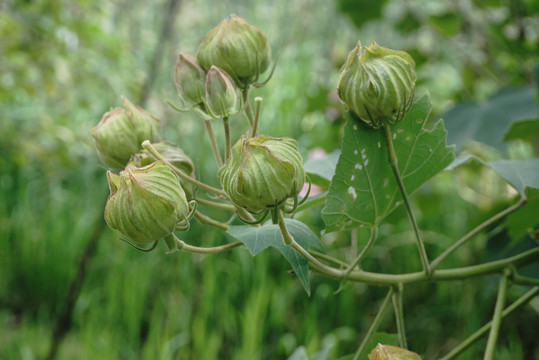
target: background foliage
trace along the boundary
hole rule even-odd
[[[165,257],[163,246],[151,254],[140,254],[117,240],[101,219],[107,190],[104,170],[93,150],[89,132],[106,110],[119,105],[121,94],[144,106],[166,122],[166,138],[177,141],[193,158],[198,176],[215,185],[214,165],[201,122],[187,115],[177,115],[164,101],[174,101],[173,67],[178,51],[194,53],[202,35],[230,13],[236,13],[264,30],[279,61],[274,78],[255,94],[264,97],[260,133],[298,138],[305,160],[313,150],[330,152],[339,148],[344,121],[335,92],[339,68],[358,39],[367,44],[374,40],[385,46],[409,51],[418,64],[418,95],[429,91],[434,108],[430,118],[445,117],[449,143],[457,143],[459,151],[489,161],[505,158],[526,159],[538,156],[536,87],[538,43],[539,4],[532,0],[387,1],[317,0],[284,1],[136,0],[51,1],[7,0],[0,4],[0,197],[0,359],[31,359],[47,357],[57,343],[56,358],[241,359],[286,359],[301,344],[310,355],[333,344],[330,359],[354,351],[384,295],[384,289],[348,284],[335,295],[340,283],[313,276],[309,298],[277,251],[267,250],[252,258],[246,248],[210,257],[180,253]],[[438,175],[414,195],[413,200],[429,253],[438,253],[466,231],[514,201],[515,193],[491,169],[472,164]],[[491,318],[496,290],[494,277],[414,287],[404,295],[409,345],[427,360],[440,356]],[[518,221],[507,217],[508,231],[499,223],[447,261],[447,265],[470,264],[500,257],[535,245],[524,229],[537,225],[537,201]],[[401,206],[380,227],[380,238],[363,266],[380,271],[405,271],[418,268],[412,234]],[[532,359],[539,349],[534,327],[538,306],[537,301],[504,321],[497,359]],[[196,244],[220,243],[224,234],[194,224],[184,240]],[[321,238],[327,250],[347,259],[342,249],[349,234],[329,233]],[[300,214],[316,234],[324,227],[318,207]],[[481,341],[461,358],[475,360],[485,344]],[[502,140],[511,124],[527,129]],[[65,314],[71,294],[76,294],[72,313]],[[526,289],[511,288],[508,298],[515,298]],[[520,234],[522,241],[510,241],[506,231]],[[394,334],[394,327],[388,318],[381,327]],[[368,236],[359,232],[357,247],[363,246]],[[525,106],[515,106],[513,99],[520,101],[527,95]],[[538,268],[527,268],[527,275],[537,275]],[[514,121],[531,120],[532,126]]]

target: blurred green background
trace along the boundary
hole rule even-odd
[[[106,111],[121,104],[121,94],[158,116],[165,124],[165,137],[178,143],[193,158],[199,178],[216,185],[215,166],[201,121],[190,115],[175,113],[165,101],[175,102],[173,68],[179,51],[194,54],[203,35],[229,14],[235,13],[263,29],[279,62],[271,82],[253,94],[264,98],[260,132],[275,136],[292,136],[298,140],[305,160],[314,148],[330,152],[340,147],[340,134],[344,120],[336,92],[338,70],[359,39],[365,45],[375,40],[383,46],[409,51],[417,62],[418,84],[416,95],[429,91],[434,105],[432,119],[463,101],[484,101],[503,88],[533,89],[539,51],[539,2],[531,0],[380,1],[276,0],[153,0],[2,0],[0,10],[0,359],[285,359],[301,344],[312,354],[332,345],[331,359],[354,352],[386,292],[383,288],[349,284],[336,294],[339,283],[312,275],[312,294],[309,298],[277,252],[269,250],[253,259],[245,249],[209,256],[178,253],[166,256],[164,244],[150,254],[139,253],[118,240],[101,218],[108,191],[104,167],[97,159],[89,133]],[[491,318],[497,286],[495,276],[458,282],[411,286],[405,295],[405,316],[410,348],[429,360],[441,356]],[[437,254],[472,227],[513,202],[515,196],[500,179],[486,169],[472,166],[438,176],[413,197],[430,254]],[[381,237],[363,266],[374,271],[399,272],[416,271],[419,266],[406,216],[400,208],[380,230]],[[497,351],[497,359],[532,359],[539,349],[537,338],[537,301],[504,321]],[[497,225],[447,262],[446,266],[467,265],[506,255],[528,245],[527,240],[510,242],[511,246],[488,246],[504,242],[508,235]],[[459,149],[488,159],[537,157],[537,138],[485,145],[462,140]],[[190,243],[208,245],[228,241],[221,232],[196,225],[182,237]],[[323,235],[327,250],[346,260],[349,233]],[[299,216],[317,232],[323,229],[318,207]],[[482,353],[484,339],[460,358],[475,359]],[[235,137],[243,133],[244,119],[231,123]],[[389,315],[380,328],[389,333],[397,331]],[[513,300],[527,289],[512,287],[508,297]]]

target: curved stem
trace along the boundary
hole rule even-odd
[[[385,137],[388,150],[389,161],[393,171],[403,199],[408,215],[416,237],[416,242],[424,272],[429,276],[431,272],[424,244],[414,214],[412,210],[400,172],[398,168],[398,161],[393,144],[390,125],[384,124]]]
[[[393,274],[366,272],[361,270],[352,271],[346,280],[356,282],[379,285],[394,285],[400,283],[404,284],[431,281],[448,281],[457,280],[496,273],[511,265],[518,266],[524,266],[539,260],[539,248],[534,248],[518,255],[500,260],[473,266],[464,267],[453,269],[436,270],[429,278],[424,272],[420,272],[401,274]],[[343,280],[344,271],[321,264],[316,258],[315,260],[319,263],[312,267],[317,271],[326,276],[338,280]],[[298,252],[303,256],[302,248],[298,245],[299,249]],[[312,257],[309,253],[310,258],[305,256],[310,262]],[[292,242],[292,247],[296,248]]]
[[[432,262],[430,266],[431,271],[433,271],[439,266],[442,261],[450,255],[458,248],[480,232],[488,226],[509,214],[515,211],[525,204],[527,200],[526,198],[521,198],[519,202],[493,216],[482,223],[473,229],[456,242],[435,259]]]
[[[223,117],[224,132],[225,138],[225,162],[227,161],[230,155],[231,146],[230,137],[230,130],[229,121],[228,117]]]
[[[198,211],[196,211],[194,215],[195,219],[196,219],[202,224],[210,225],[223,230],[226,231],[230,227],[226,224],[218,221],[209,217],[209,216],[205,215]]]
[[[316,257],[317,258],[330,262],[338,266],[344,268],[348,268],[349,264],[341,260],[327,254],[322,253],[314,250],[309,250],[309,253]]]
[[[347,277],[350,272],[358,265],[361,260],[365,255],[372,245],[377,237],[377,232],[378,234],[377,227],[375,226],[371,228],[371,232],[370,237],[367,243],[363,249],[349,266],[346,273],[345,277]]]
[[[143,148],[144,148],[157,160],[161,161],[172,169],[178,176],[196,186],[208,191],[216,194],[224,198],[228,198],[225,192],[197,180],[188,175],[165,159],[152,145],[149,140],[145,140],[142,144]]]
[[[184,241],[180,239],[173,233],[173,236],[178,245],[178,250],[180,250],[194,253],[205,254],[217,253],[227,251],[234,248],[242,245],[241,241],[235,241],[235,242],[219,246],[211,247],[200,247],[187,244]]]
[[[219,168],[222,167],[223,164],[217,143],[213,130],[211,122],[211,120],[204,120],[204,124],[206,129],[206,131],[209,137],[213,153]]]
[[[493,317],[488,339],[485,353],[484,360],[492,360],[493,358],[494,352],[501,323],[502,317],[502,313],[505,301],[506,292],[508,283],[508,277],[510,273],[509,269],[503,270],[503,273],[499,285],[496,303]]]
[[[392,299],[395,315],[397,328],[398,332],[399,342],[401,348],[407,349],[407,342],[406,338],[404,318],[403,309],[402,295],[403,289],[403,285],[404,284],[400,283],[396,286],[397,290],[393,292]]]
[[[247,87],[242,90],[243,100],[245,107],[244,112],[249,122],[249,124],[252,130],[254,123],[254,118],[252,110],[249,99],[249,88]]]
[[[251,137],[255,137],[257,134],[258,127],[261,110],[262,99],[261,97],[257,97],[253,100],[255,100],[255,112],[254,119],[251,131]]]
[[[388,292],[376,316],[372,322],[364,338],[355,354],[353,360],[359,360],[365,352],[367,344],[368,344],[372,336],[376,331],[381,321],[389,306],[389,301],[393,294],[393,287],[390,287]]]
[[[483,336],[489,331],[492,325],[492,320],[466,339],[449,353],[439,360],[450,360],[455,358]],[[522,306],[526,304],[532,299],[539,294],[539,286],[536,286],[529,291],[518,299],[505,309],[502,311],[501,316],[503,318],[507,316]]]
[[[236,209],[234,205],[229,204],[220,202],[216,202],[208,199],[202,198],[196,198],[196,202],[200,204],[210,206],[216,208],[234,212]]]

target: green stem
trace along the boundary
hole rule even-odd
[[[225,140],[225,162],[227,161],[230,155],[231,147],[230,134],[230,130],[229,121],[228,117],[223,117],[224,130]]]
[[[366,245],[365,246],[356,258],[349,266],[346,273],[345,277],[348,277],[349,273],[358,265],[361,260],[365,255],[372,245],[377,237],[377,232],[378,234],[377,227],[375,226],[371,228],[371,232],[370,237]]]
[[[316,257],[317,258],[330,262],[338,266],[344,268],[348,268],[349,264],[341,260],[327,254],[318,252],[318,251],[313,250],[309,250],[309,253]]]
[[[251,131],[251,137],[255,137],[257,135],[259,120],[260,115],[261,111],[262,98],[260,97],[255,97],[254,102],[255,100],[255,112],[254,119]]]
[[[397,286],[397,291],[393,291],[392,300],[394,308],[395,315],[400,347],[406,349],[407,349],[407,342],[406,338],[404,317],[403,310],[402,291],[403,293],[403,284],[399,283]]]
[[[499,272],[505,268],[512,265],[517,266],[524,266],[539,260],[539,248],[534,248],[515,256],[492,262],[471,266],[453,269],[436,270],[431,277],[427,276],[423,271],[413,273],[399,274],[390,274],[366,272],[361,270],[357,271],[352,271],[346,280],[384,286],[388,285],[415,283],[430,281],[448,281],[465,279],[473,277],[486,275]],[[338,280],[342,280],[344,275],[344,271],[324,265],[320,266],[312,266],[315,270],[328,277]],[[310,253],[310,257],[304,256],[311,262]],[[303,256],[301,251],[297,251]]]
[[[526,198],[522,198],[519,202],[493,216],[482,223],[473,229],[456,242],[435,259],[432,262],[430,266],[431,271],[433,271],[439,266],[441,262],[451,254],[458,248],[476,235],[488,226],[509,214],[515,211],[525,204],[527,200]]]
[[[225,192],[197,180],[188,175],[181,170],[166,160],[152,145],[149,140],[145,140],[142,145],[155,159],[161,161],[173,170],[178,176],[196,186],[213,193],[224,198],[228,198]]]
[[[489,331],[492,325],[492,320],[466,339],[449,353],[439,360],[450,360],[455,358],[483,336]],[[528,303],[532,299],[539,293],[539,286],[536,286],[523,295],[500,313],[502,318],[506,317],[514,311]]]
[[[204,123],[207,133],[209,137],[213,153],[219,168],[222,167],[223,164],[217,143],[212,127],[211,120],[205,120]]]
[[[249,122],[249,124],[252,130],[254,123],[254,118],[252,110],[249,99],[249,88],[247,87],[245,88],[244,88],[242,93],[243,95],[243,101],[245,105],[245,107],[244,111],[247,118]]]
[[[376,331],[382,319],[384,314],[386,313],[389,306],[389,301],[393,294],[393,287],[390,287],[388,292],[377,314],[367,332],[364,338],[355,354],[353,360],[359,360],[363,355],[366,349],[366,347],[373,335]]]
[[[233,205],[225,203],[217,202],[203,198],[196,198],[196,202],[200,204],[210,206],[216,208],[225,210],[230,211],[236,211],[236,207]]]
[[[491,326],[488,339],[485,353],[484,360],[492,360],[497,340],[502,318],[502,314],[505,301],[506,293],[508,282],[508,277],[510,273],[509,269],[504,270],[499,284],[498,293]]]
[[[235,241],[235,242],[219,246],[211,247],[200,247],[187,244],[182,240],[180,239],[173,233],[173,236],[178,245],[178,250],[195,253],[204,254],[210,254],[222,252],[227,251],[242,245],[241,241]]]
[[[195,218],[202,224],[204,224],[216,227],[225,231],[230,227],[226,224],[213,219],[206,215],[205,215],[198,211],[196,211],[194,215]]]
[[[398,160],[395,151],[392,139],[392,135],[390,125],[386,124],[384,126],[386,142],[388,150],[389,161],[392,168],[404,202],[409,218],[415,234],[418,249],[423,269],[427,276],[429,276],[431,272],[424,244],[413,212],[411,207],[403,181],[398,168]]]

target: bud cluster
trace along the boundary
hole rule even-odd
[[[257,28],[236,15],[232,15],[229,19],[225,19],[205,36],[199,47],[197,56],[180,53],[176,62],[174,79],[177,87],[180,104],[178,109],[182,111],[192,111],[205,120],[228,117],[237,113],[243,109],[244,101],[241,91],[247,89],[257,81],[260,75],[268,68],[271,58],[271,51],[265,35]]]

